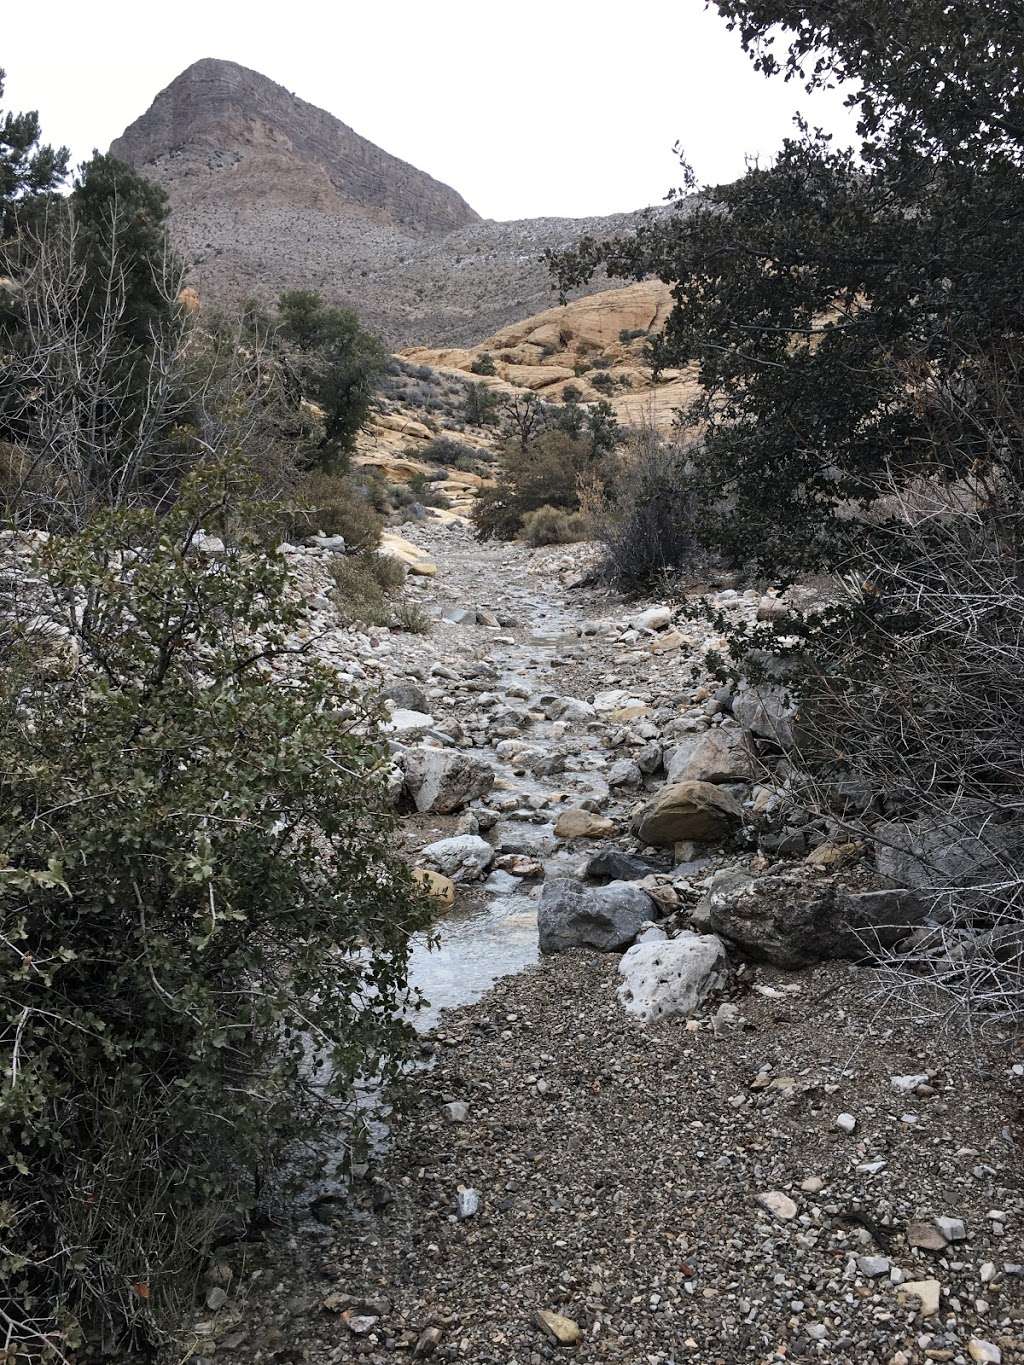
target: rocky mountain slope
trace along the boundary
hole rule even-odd
[[[112,153],[164,187],[171,199],[173,236],[192,266],[192,281],[203,299],[230,303],[252,295],[270,301],[284,288],[317,288],[332,302],[353,306],[391,345],[471,343],[552,303],[552,285],[540,258],[544,249],[568,246],[584,233],[611,234],[630,228],[639,213],[589,219],[548,218],[506,222],[483,221],[455,191],[373,145],[337,119],[257,73],[231,62],[207,59],[194,63],[157,96],[150,108],[110,145]]]

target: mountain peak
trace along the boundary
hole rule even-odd
[[[363,217],[416,234],[443,233],[481,220],[456,191],[379,148],[332,115],[303,100],[261,74],[229,60],[203,57],[190,65],[157,95],[149,110],[128,127],[110,147],[111,153],[166,187],[173,203],[184,182],[190,199],[216,197],[242,205],[248,199],[270,203],[286,202],[344,218]]]

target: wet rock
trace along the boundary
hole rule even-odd
[[[456,891],[454,882],[447,876],[426,868],[414,868],[412,874],[414,879],[420,883],[428,892],[439,900],[443,906],[449,907],[454,904]]]
[[[668,785],[651,801],[644,806],[634,820],[633,829],[641,843],[670,847],[681,841],[690,840],[707,843],[719,842],[735,831],[742,822],[742,808],[733,796],[712,783],[686,781]]]
[[[444,873],[450,876],[461,873],[464,880],[467,873],[477,875],[490,866],[494,858],[494,848],[478,835],[464,834],[449,837],[425,846],[421,851],[421,856],[433,863]]]
[[[560,697],[552,700],[545,707],[545,714],[551,719],[556,719],[583,724],[595,718],[596,712],[593,706],[577,698],[569,697]]]
[[[395,735],[400,741],[407,742],[413,737],[420,737],[435,726],[435,718],[426,712],[396,708],[391,713],[383,728],[386,733]]]
[[[706,899],[704,920],[709,928],[734,943],[753,958],[791,969],[830,959],[858,959],[893,944],[925,918],[926,906],[910,891],[852,892],[843,886],[811,884],[782,876],[750,877],[716,874]]]
[[[495,773],[486,763],[463,752],[444,749],[421,748],[410,750],[405,756],[403,765],[408,788],[418,811],[443,814],[458,811],[470,801],[484,795],[494,787]]]
[[[604,951],[619,951],[631,944],[645,923],[657,915],[656,905],[645,892],[630,883],[613,882],[602,888],[589,888],[569,878],[553,878],[545,883],[538,910],[539,950],[547,955],[582,945]]]
[[[643,781],[643,775],[637,763],[631,759],[623,758],[614,763],[608,773],[608,784],[610,788],[617,788],[634,789],[640,787]]]
[[[750,781],[753,776],[753,763],[748,741],[743,731],[737,727],[725,725],[682,740],[666,759],[668,782],[691,781],[709,782],[713,784]]]
[[[615,832],[614,822],[608,818],[580,808],[571,808],[561,812],[555,823],[554,830],[557,836],[564,839],[581,838],[606,838]]]
[[[649,860],[614,849],[605,849],[593,855],[584,866],[582,875],[586,878],[605,878],[618,881],[630,881],[639,880],[652,874],[658,874],[666,870]]]
[[[723,983],[727,965],[724,946],[717,937],[684,931],[675,938],[661,942],[638,942],[623,955],[618,968],[625,981],[617,990],[618,1000],[627,1013],[645,1022],[662,1017],[689,1016],[698,1010],[712,991]]]
[[[518,878],[538,879],[544,876],[544,865],[537,859],[524,854],[512,853],[505,853],[495,859],[495,866],[503,871],[507,872]]]

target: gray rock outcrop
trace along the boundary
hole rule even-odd
[[[469,802],[486,794],[494,786],[495,776],[493,769],[483,762],[462,751],[430,748],[409,749],[403,760],[406,784],[418,811],[422,813],[448,814],[460,810]]]
[[[604,887],[590,888],[570,878],[554,878],[545,883],[539,906],[538,915],[539,946],[542,953],[551,954],[582,945],[607,952],[622,950],[632,943],[644,923],[659,916],[658,906],[643,890],[629,883],[613,882]]]

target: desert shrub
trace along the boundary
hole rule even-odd
[[[600,462],[593,458],[589,443],[583,438],[575,438],[558,429],[547,429],[528,442],[525,449],[515,440],[509,440],[499,455],[495,484],[481,489],[475,501],[472,513],[477,536],[481,539],[511,539],[518,534],[527,515],[545,506],[562,511],[573,512],[579,509],[578,480],[583,473],[597,470]]]
[[[492,355],[488,352],[482,352],[480,355],[474,358],[471,364],[471,369],[472,373],[483,376],[492,376],[496,374],[496,367]]]
[[[522,538],[533,547],[576,542],[588,539],[590,531],[588,519],[579,512],[568,512],[548,505],[544,505],[524,515],[522,519]]]
[[[387,363],[387,355],[378,339],[364,329],[353,311],[327,305],[317,293],[307,290],[290,290],[282,294],[278,304],[277,335],[302,395],[315,401],[323,412],[323,431],[317,441],[306,444],[300,453],[303,463],[312,470],[330,474],[344,472],[358,434],[366,422]]]
[[[590,384],[601,393],[605,394],[609,394],[613,392],[616,386],[614,377],[609,374],[599,370],[599,371],[588,376]]]
[[[394,606],[391,616],[391,624],[394,629],[407,633],[422,635],[430,633],[434,624],[433,619],[418,603],[407,598],[402,598]]]
[[[353,476],[313,472],[300,479],[280,502],[257,505],[256,513],[260,518],[264,544],[284,540],[299,542],[314,534],[341,535],[351,550],[371,550],[378,544],[383,523],[382,517]]]
[[[404,584],[405,573],[401,565],[392,557],[371,552],[361,554],[337,556],[331,564],[335,602],[341,615],[349,622],[375,626],[387,626],[391,618],[393,597]]]
[[[568,384],[563,388],[562,395],[562,402],[565,404],[577,404],[581,401],[582,393],[576,385]]]
[[[452,464],[458,467],[459,461],[473,460],[476,453],[473,447],[465,443],[446,436],[439,436],[430,441],[416,453],[416,458],[447,465]]]
[[[692,485],[687,453],[649,426],[632,431],[622,461],[622,476],[606,485],[605,496],[594,510],[594,536],[604,544],[603,577],[622,589],[634,590],[668,575],[700,571],[713,562],[699,532],[706,511],[701,497]]]
[[[634,340],[648,336],[647,329],[641,328],[636,328],[632,329],[621,329],[617,337],[621,343],[626,344]]]
[[[239,1235],[275,1163],[329,1117],[336,1126],[358,1073],[395,1074],[403,1042],[396,1011],[404,985],[408,934],[423,918],[407,872],[394,853],[372,710],[289,641],[304,619],[280,560],[231,546],[212,561],[192,548],[195,526],[215,524],[231,494],[230,477],[218,470],[190,487],[166,520],[147,512],[109,514],[73,539],[51,538],[39,554],[32,600],[4,599],[0,703],[0,946],[3,968],[0,1032],[7,1070],[0,1098],[0,1269],[6,1337],[30,1352],[47,1339],[62,1356],[142,1348],[185,1311],[213,1236]],[[273,661],[287,668],[287,686],[273,681]]]

